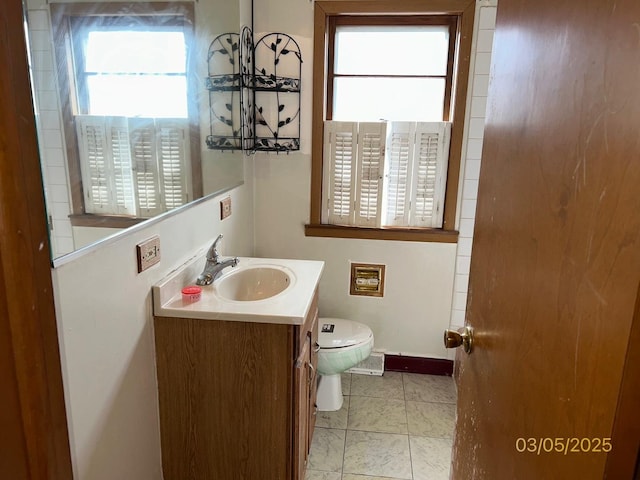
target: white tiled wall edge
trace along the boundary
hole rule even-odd
[[[31,56],[32,75],[34,86],[35,107],[40,155],[43,168],[44,192],[51,210],[47,212],[50,218],[52,253],[55,258],[74,250],[72,227],[69,219],[70,209],[66,155],[63,145],[62,123],[59,105],[59,94],[54,73],[53,47],[51,38],[49,13],[47,9],[30,9],[27,13],[27,18]]]
[[[460,210],[458,223],[459,235],[456,263],[453,301],[450,328],[457,329],[464,325],[465,317],[473,236],[478,188],[478,183],[481,159],[491,59],[491,55],[497,10],[497,0],[478,0],[476,12],[472,62],[469,82],[471,98],[468,102],[468,116],[466,126],[466,142],[462,166],[464,174],[460,182],[459,204]],[[448,355],[452,361],[455,357],[455,350],[449,350]]]

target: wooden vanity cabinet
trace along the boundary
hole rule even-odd
[[[294,444],[296,451],[294,457],[294,478],[304,479],[315,423],[317,411],[316,403],[317,381],[317,354],[318,350],[317,335],[317,307],[313,316],[307,319],[308,327],[301,329],[301,336],[299,340],[301,348],[298,358],[295,364],[295,394],[296,400],[294,405],[295,409],[294,415],[295,419],[294,430],[296,437]]]
[[[317,293],[303,325],[293,325],[165,317],[155,316],[155,332],[163,472],[164,480],[303,480],[315,422],[315,400],[317,380]]]

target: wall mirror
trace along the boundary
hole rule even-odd
[[[238,31],[252,24],[251,0],[193,0],[180,2],[24,0],[34,102],[53,259],[57,259],[205,196],[218,194],[243,183],[243,152],[207,149],[206,141],[210,126],[209,99],[205,81],[210,72],[207,57],[211,42],[221,34]]]

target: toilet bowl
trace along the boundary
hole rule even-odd
[[[319,381],[317,393],[317,407],[319,411],[336,411],[342,407],[343,400],[341,384],[341,373],[353,367],[363,360],[369,357],[373,347],[374,340],[372,331],[368,326],[354,321],[336,318],[320,318],[318,329],[318,365]]]

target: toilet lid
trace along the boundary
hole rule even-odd
[[[318,343],[321,348],[337,348],[355,345],[361,343],[368,341],[372,336],[372,330],[367,326],[360,323],[348,320],[336,318],[319,318],[318,325]]]

